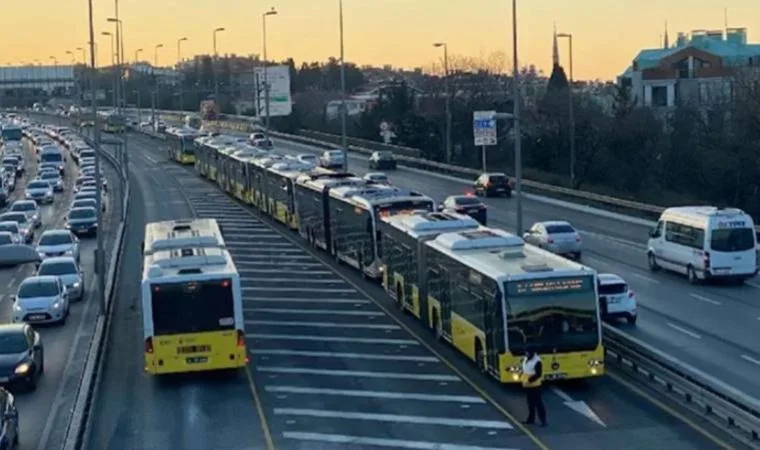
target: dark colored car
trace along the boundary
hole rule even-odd
[[[19,441],[19,432],[18,411],[15,402],[15,397],[5,389],[0,388],[0,450],[9,450],[18,447]]]
[[[457,195],[447,197],[439,207],[440,210],[445,211],[450,211],[469,216],[476,220],[483,225],[487,225],[487,207],[479,198],[469,195]]]
[[[397,162],[392,152],[388,151],[375,151],[369,158],[368,165],[370,170],[395,170],[397,167]]]
[[[96,235],[98,230],[98,220],[96,208],[88,207],[71,208],[66,217],[66,228],[76,235]]]
[[[29,325],[25,323],[7,324],[0,325],[0,384],[8,386],[20,386],[32,391],[36,389],[39,378],[44,373],[44,350],[40,334]]]
[[[472,184],[476,195],[482,195],[486,197],[499,196],[511,197],[512,193],[512,187],[508,177],[503,173],[484,173]]]

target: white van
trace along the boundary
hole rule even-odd
[[[686,275],[692,284],[698,283],[704,280],[719,278],[730,278],[743,281],[756,275],[758,271],[756,247],[757,243],[753,219],[742,210],[734,208],[721,208],[706,206],[676,207],[666,209],[662,214],[656,226],[650,233],[647,249],[649,266],[653,272],[662,268]]]

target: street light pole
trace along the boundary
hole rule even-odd
[[[142,83],[138,83],[136,87],[137,104],[138,127],[141,122],[141,89]],[[135,50],[135,63],[139,62],[139,56],[141,52],[144,52],[142,48]]]
[[[100,153],[95,151],[95,160],[96,194],[98,214],[97,219],[98,228],[97,237],[96,264],[98,279],[98,294],[100,309],[100,316],[105,315],[106,311],[105,286],[105,271],[103,241],[103,219],[101,203],[102,199],[102,180],[100,160]],[[93,125],[93,134],[96,147],[99,151],[100,141],[100,133],[97,121],[98,116],[97,111],[96,83],[97,75],[96,69],[95,48],[93,13],[93,0],[88,0],[89,14],[89,33],[91,80],[90,84],[91,92],[92,117]]]
[[[217,44],[217,33],[220,32],[225,31],[225,27],[220,27],[213,30],[213,54],[214,58],[212,66],[214,75],[214,83],[215,87],[214,91],[215,95],[215,100],[219,103],[219,91],[218,74],[217,65],[218,61]]]
[[[118,102],[117,95],[117,86],[118,80],[116,62],[116,58],[114,36],[111,32],[104,32],[100,33],[104,36],[109,36],[111,44],[111,57],[113,69],[112,70],[114,74],[112,85],[113,92],[112,94],[113,104],[114,108],[117,108]]]
[[[343,0],[339,0],[339,23],[340,45],[340,59],[341,63],[340,68],[341,98],[341,144],[343,152],[343,157],[344,163],[343,168],[344,172],[348,173],[347,117],[346,92],[345,64],[344,43],[344,29]]]
[[[573,190],[576,186],[575,166],[576,160],[576,127],[574,114],[573,89],[573,35],[570,33],[559,33],[556,37],[563,38],[567,38],[569,45],[569,72],[570,78],[568,86],[568,107],[570,126],[570,186]]]
[[[55,85],[59,75],[58,72],[58,62],[57,57],[53,56],[48,57],[53,61],[54,66],[53,77],[53,81],[51,84],[51,97],[54,95],[55,91]]]
[[[108,18],[106,22],[115,23],[116,43],[116,64],[117,68],[116,83],[116,95],[117,101],[116,106],[118,114],[121,114],[122,105],[124,102],[123,67],[122,69],[123,57],[123,25],[122,20],[118,18],[118,0],[115,0],[116,17]]]
[[[264,79],[265,101],[265,138],[268,144],[270,137],[270,89],[268,79],[267,41],[267,30],[266,25],[268,16],[272,16],[277,14],[277,12],[273,7],[269,10],[262,14],[263,46]]]
[[[452,141],[451,137],[452,129],[451,96],[449,67],[448,60],[448,52],[447,43],[435,43],[434,47],[442,47],[444,52],[444,70],[445,92],[446,97],[445,102],[446,128],[445,131],[446,135],[445,140],[446,160],[450,164],[453,158],[452,151]]]
[[[522,199],[522,160],[521,137],[521,123],[520,116],[521,104],[521,97],[519,81],[518,50],[518,30],[517,0],[512,0],[513,67],[513,105],[515,169],[515,197],[516,219],[516,234],[521,237],[523,232]]]
[[[154,67],[153,71],[154,85],[154,93],[153,97],[151,119],[154,130],[152,131],[157,131],[157,127],[158,123],[156,116],[156,108],[160,105],[157,105],[159,98],[159,86],[158,79],[155,72],[158,65],[158,49],[163,48],[163,44],[157,44],[154,48]]]
[[[177,40],[177,49],[178,69],[178,73],[179,95],[178,99],[179,101],[179,110],[182,111],[184,110],[183,94],[183,85],[181,65],[182,64],[181,49],[181,43],[188,40],[188,37],[183,37]]]

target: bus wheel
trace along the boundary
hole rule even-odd
[[[484,354],[480,340],[476,339],[475,342],[475,355],[476,363],[478,368],[482,373],[486,373],[486,366],[484,358]]]

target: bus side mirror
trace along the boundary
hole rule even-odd
[[[141,244],[141,253],[144,253],[144,241],[142,241]]]

